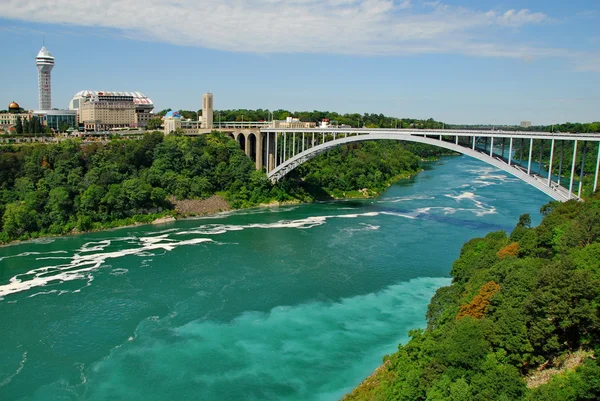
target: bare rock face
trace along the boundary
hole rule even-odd
[[[214,195],[206,199],[200,200],[179,200],[171,199],[171,201],[174,205],[176,211],[185,216],[194,215],[203,215],[216,213],[231,210],[231,208],[228,202],[220,196]]]

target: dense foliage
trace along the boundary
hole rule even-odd
[[[365,189],[371,195],[381,192],[393,180],[418,171],[419,158],[396,142],[367,143],[334,150],[315,159],[288,179],[276,185],[271,184],[263,171],[256,171],[252,160],[246,156],[237,143],[226,135],[215,133],[195,138],[173,135],[164,137],[162,133],[148,133],[140,140],[113,140],[105,144],[100,143],[86,144],[68,140],[59,143],[0,147],[0,242],[36,237],[42,235],[54,235],[148,221],[173,209],[172,199],[203,199],[218,193],[225,197],[234,208],[247,207],[274,201],[307,201],[343,196],[362,195],[356,190]],[[423,146],[412,149],[428,155],[436,148]]]
[[[523,215],[512,233],[494,232],[466,243],[452,268],[453,284],[438,290],[429,304],[427,329],[411,331],[411,340],[394,354],[384,358],[384,365],[349,396],[346,400],[557,400],[594,400],[600,398],[600,367],[596,359],[600,344],[600,195],[585,202],[551,203],[541,209],[545,217],[538,227],[530,228],[530,216]],[[572,360],[574,354],[585,356],[569,368],[565,361]]]
[[[0,240],[5,241],[48,234],[61,234],[76,230],[80,231],[153,219],[149,215],[170,208],[169,195],[179,198],[205,197],[220,191],[226,191],[238,182],[251,182],[256,179],[253,164],[232,140],[222,135],[209,135],[196,139],[174,136],[163,138],[162,133],[152,133],[137,141],[112,141],[106,144],[97,143],[84,145],[74,141],[64,141],[57,144],[7,147],[0,149],[0,214],[2,218]],[[260,180],[267,180],[261,175]]]
[[[271,111],[267,109],[258,109],[254,110],[246,109],[233,109],[231,110],[215,110],[213,116],[214,122],[237,121],[261,121],[284,120],[288,117],[298,118],[302,121],[319,123],[324,119],[329,119],[332,124],[339,125],[348,125],[352,127],[385,128],[421,128],[436,129],[443,128],[445,124],[432,119],[422,120],[407,118],[401,118],[386,116],[382,114],[366,113],[362,114],[358,113],[351,113],[341,114],[336,112],[322,111],[299,111],[293,112],[281,109]],[[182,117],[186,119],[197,120],[199,115],[201,115],[201,110],[197,111],[179,110]],[[163,116],[172,109],[166,109],[158,112],[157,116]]]
[[[386,116],[382,114],[366,113],[362,114],[358,113],[351,113],[341,114],[336,112],[322,111],[301,111],[291,112],[287,110],[280,109],[272,111],[260,109],[256,110],[238,109],[232,110],[218,110],[214,112],[215,121],[259,121],[284,120],[288,117],[293,117],[298,118],[302,121],[319,123],[324,119],[329,119],[332,124],[347,125],[354,127],[383,128],[427,128],[431,129],[444,127],[443,123],[432,120],[434,119],[422,120],[407,118],[401,118]]]
[[[315,190],[323,190],[332,197],[339,198],[353,196],[361,196],[356,190],[361,190],[371,196],[380,193],[387,188],[390,182],[413,174],[419,170],[420,158],[406,149],[406,144],[391,140],[389,141],[374,141],[344,146],[329,151],[326,157],[319,157],[297,168],[287,180],[294,180],[309,193],[315,194]],[[432,148],[438,150],[438,156],[440,150],[432,147],[422,146],[418,150],[425,154]]]

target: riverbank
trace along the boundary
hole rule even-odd
[[[410,341],[399,344],[397,351],[384,357],[384,362],[352,391],[342,401],[370,401],[396,399],[517,400],[525,401],[598,399],[600,395],[600,366],[597,361],[600,327],[596,300],[600,295],[596,282],[600,279],[597,247],[600,242],[600,221],[597,217],[600,200],[599,193],[584,202],[551,203],[542,207],[545,216],[539,226],[532,227],[530,215],[521,215],[514,229],[491,232],[480,238],[473,238],[464,244],[450,274],[453,278],[451,286],[439,288],[429,304],[426,329],[409,332]]]
[[[62,234],[49,233],[40,235],[36,232],[31,238],[14,240],[6,242],[0,242],[0,247],[45,238],[52,238],[76,235],[151,224],[165,224],[189,218],[214,215],[224,212],[250,209],[260,207],[278,207],[282,206],[312,203],[314,201],[330,201],[354,199],[367,199],[379,197],[392,185],[402,180],[412,178],[424,170],[411,171],[396,175],[386,182],[384,187],[375,189],[365,188],[356,191],[332,192],[324,191],[330,198],[315,198],[309,201],[298,199],[279,201],[274,200],[270,202],[235,208],[225,198],[225,193],[216,194],[205,199],[188,199],[178,200],[172,195],[169,200],[174,208],[155,213],[139,214],[126,218],[104,223],[100,222],[92,222],[90,228],[83,230],[78,227],[74,227],[67,232]]]

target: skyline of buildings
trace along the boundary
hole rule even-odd
[[[154,106],[153,101],[140,92],[91,91],[85,90],[75,94],[69,103],[68,109],[47,109],[33,110],[29,113],[36,115],[48,126],[55,130],[65,122],[74,128],[80,126],[87,130],[101,130],[119,128],[145,128],[148,121],[157,115],[152,113]],[[39,105],[47,108],[52,106],[52,72],[56,59],[44,45],[36,56],[36,65],[38,69],[38,89]],[[205,129],[213,126],[213,93],[205,93],[202,98],[202,113],[199,118],[199,126]],[[277,122],[282,127],[300,127],[299,121],[292,124],[288,121]],[[526,128],[532,125],[530,121],[521,121],[520,126]],[[6,127],[8,118],[2,121]],[[208,108],[211,112],[207,113]]]
[[[198,110],[199,96],[209,90],[218,95],[220,110],[240,109],[333,110],[340,113],[379,113],[397,118],[433,119],[451,124],[514,124],[526,119],[542,125],[571,121],[589,122],[598,120],[599,95],[592,89],[600,85],[600,30],[596,22],[599,13],[596,0],[566,3],[533,1],[459,0],[436,2],[411,1],[412,7],[378,9],[375,15],[357,11],[339,19],[330,13],[307,12],[307,7],[327,7],[326,3],[246,2],[230,4],[241,12],[208,15],[192,2],[185,0],[179,8],[162,7],[157,3],[141,9],[146,17],[154,16],[153,22],[117,13],[126,3],[105,7],[93,2],[73,2],[73,8],[81,12],[76,19],[58,12],[48,13],[34,6],[29,13],[21,6],[5,10],[8,14],[0,19],[0,28],[10,39],[4,48],[11,61],[2,65],[5,78],[0,95],[0,106],[15,100],[25,107],[38,108],[37,82],[32,80],[31,46],[41,48],[42,38],[61,66],[52,71],[52,107],[62,107],[81,89],[141,90],[154,97],[156,110],[176,108]],[[252,15],[267,23],[263,24],[238,24],[234,16]],[[362,2],[329,2],[335,8],[357,9]],[[165,11],[182,13],[184,8],[187,14],[175,24],[164,16]],[[208,30],[193,21],[208,18],[215,29]],[[302,29],[305,20],[313,29]]]

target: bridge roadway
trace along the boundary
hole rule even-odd
[[[278,181],[295,168],[322,153],[341,145],[371,140],[384,140],[388,139],[421,143],[437,146],[470,156],[511,174],[545,193],[555,200],[564,201],[571,199],[581,199],[585,159],[591,146],[598,144],[598,152],[594,177],[593,190],[597,190],[600,164],[600,134],[583,134],[487,130],[436,130],[349,128],[325,128],[287,129],[264,126],[257,129],[254,154],[257,168],[266,167],[268,177],[273,181]],[[569,166],[566,166],[565,154],[573,151]],[[558,165],[558,175],[546,173]],[[550,157],[544,155],[544,149],[550,147]],[[534,167],[534,151],[540,154]],[[568,169],[570,173],[568,180],[564,176],[564,171]],[[578,171],[579,183],[574,182]],[[577,172],[578,164],[582,165]],[[573,191],[577,185],[577,192]]]

